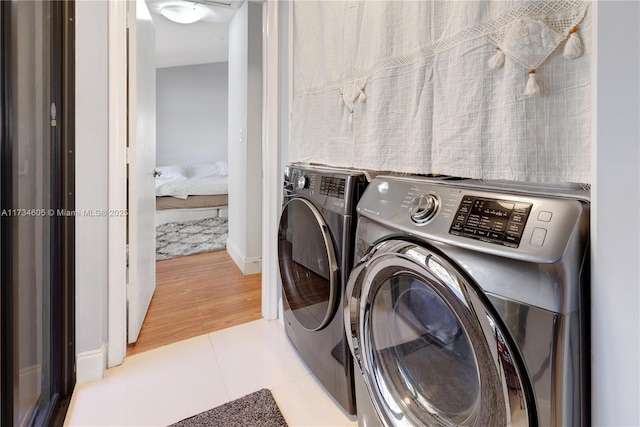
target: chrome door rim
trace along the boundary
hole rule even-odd
[[[531,387],[528,381],[523,380],[525,371],[518,353],[513,351],[514,346],[501,330],[505,327],[487,302],[483,302],[477,287],[461,268],[452,263],[438,250],[422,242],[418,243],[408,240],[394,239],[375,244],[354,268],[347,287],[345,314],[345,326],[349,345],[363,376],[374,406],[386,426],[420,425],[413,415],[403,413],[398,402],[388,400],[392,394],[380,390],[380,381],[368,336],[370,328],[370,311],[373,298],[378,288],[395,274],[407,274],[418,278],[429,287],[436,279],[448,292],[447,298],[456,297],[461,304],[468,308],[468,313],[476,323],[475,329],[481,332],[477,337],[470,337],[468,327],[463,328],[476,353],[476,361],[481,377],[481,388],[484,393],[478,415],[472,425],[506,424],[512,420],[524,420],[525,425],[536,420],[535,402],[533,403]],[[513,361],[518,385],[519,405],[512,404],[509,399],[505,367],[502,363],[505,357]],[[433,272],[434,265],[429,266],[429,260],[434,260],[445,271]],[[443,279],[442,274],[450,274],[452,283],[447,283],[448,279]],[[487,382],[495,384],[499,387],[488,387]],[[493,403],[487,405],[487,398]],[[491,419],[497,415],[499,420]]]
[[[305,199],[296,197],[288,201],[283,208],[283,214],[292,203],[301,202],[312,213],[317,223],[322,234],[330,269],[329,302],[327,310],[323,319],[316,328],[312,329],[308,328],[298,321],[301,327],[310,331],[317,331],[322,329],[328,325],[332,319],[339,302],[337,290],[338,270],[338,266],[332,239],[327,225],[317,208],[311,203]],[[283,297],[288,298],[283,288]],[[279,221],[282,222],[282,213]],[[282,271],[280,273],[282,281]]]

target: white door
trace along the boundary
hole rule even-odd
[[[128,139],[129,149],[128,190],[129,224],[128,222],[129,261],[127,291],[128,342],[132,343],[137,340],[156,286],[155,279],[155,184],[154,176],[156,145],[155,33],[151,17],[144,0],[129,0],[129,61],[128,82],[129,124]]]

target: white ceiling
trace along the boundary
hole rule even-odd
[[[199,21],[192,24],[181,24],[170,21],[160,14],[160,9],[167,4],[185,3],[192,5],[194,1],[166,0],[145,0],[151,14],[156,32],[156,68],[172,67],[217,62],[224,62],[228,60],[228,25],[241,2],[230,2],[232,6],[218,5],[214,2],[198,1],[197,8],[202,10],[205,16]]]

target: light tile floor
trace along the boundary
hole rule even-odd
[[[64,426],[165,426],[264,388],[270,389],[287,422],[291,427],[302,426],[336,427],[357,426],[357,422],[345,414],[322,388],[291,346],[279,321],[269,321],[263,319],[200,336],[126,358],[123,365],[107,370],[104,379],[76,385]]]

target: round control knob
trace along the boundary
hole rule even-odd
[[[308,181],[307,177],[303,175],[301,175],[298,177],[297,184],[297,189],[303,189],[307,187]]]
[[[418,224],[423,224],[434,218],[439,206],[439,200],[435,195],[429,194],[423,194],[414,198],[410,205],[409,210],[410,216],[413,221]]]

